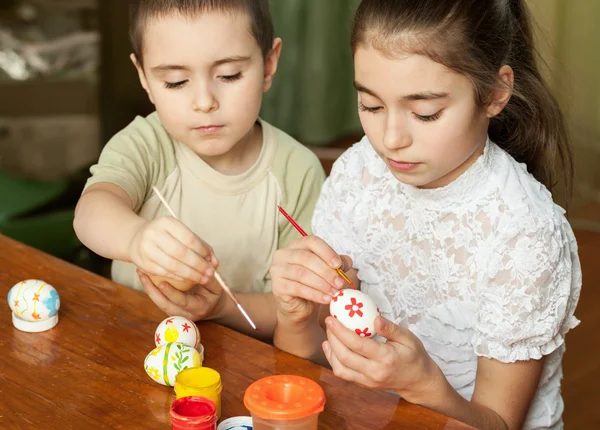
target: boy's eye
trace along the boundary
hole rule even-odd
[[[364,112],[375,113],[378,111],[383,107],[380,106],[370,107],[366,106],[361,102],[359,102],[359,110]]]
[[[239,73],[232,75],[228,75],[220,76],[221,79],[225,82],[233,82],[238,80],[242,78],[242,74],[240,71]]]
[[[188,82],[187,80],[183,80],[185,81],[173,82],[175,83],[169,82],[165,82],[165,88],[170,89],[176,89],[180,88]]]
[[[420,121],[425,122],[431,122],[436,120],[439,119],[443,111],[444,110],[441,110],[436,113],[432,115],[425,116],[414,113],[413,112],[414,117]]]

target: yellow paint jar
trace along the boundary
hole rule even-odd
[[[177,374],[174,388],[177,399],[189,396],[199,396],[207,398],[211,400],[216,404],[218,417],[220,420],[221,414],[221,400],[222,384],[220,374],[213,369],[205,367],[195,367],[183,370]]]

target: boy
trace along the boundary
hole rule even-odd
[[[76,209],[74,227],[81,241],[95,252],[113,260],[112,280],[137,289],[144,289],[157,306],[169,314],[186,316],[195,320],[212,319],[243,332],[255,334],[212,277],[217,266],[261,331],[260,337],[271,338],[275,322],[275,306],[270,290],[269,268],[274,250],[284,246],[297,234],[285,219],[278,216],[277,205],[283,206],[307,228],[325,175],[315,154],[258,117],[263,94],[270,88],[281,50],[281,39],[275,39],[267,0],[140,0],[133,3],[130,31],[134,52],[131,56],[142,84],[157,111],[145,118],[139,117],[109,141],[94,167]],[[148,275],[162,276],[175,283],[184,281],[195,285],[189,292],[182,292],[166,281],[153,283]],[[155,185],[181,220],[171,217],[151,190]]]

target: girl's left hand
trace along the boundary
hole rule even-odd
[[[444,375],[426,351],[420,340],[409,331],[379,316],[375,322],[376,333],[388,339],[385,344],[369,338],[361,337],[341,324],[337,319],[330,317],[326,318],[328,340],[323,343],[323,349],[335,375],[368,388],[380,390],[393,390],[410,403],[422,404],[446,382]]]

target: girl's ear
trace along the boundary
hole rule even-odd
[[[497,116],[504,108],[509,101],[512,95],[514,86],[514,73],[512,68],[507,65],[503,65],[499,71],[497,80],[498,84],[497,88],[493,90],[491,99],[486,111],[488,117],[491,118]]]

